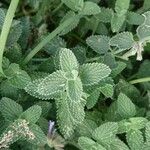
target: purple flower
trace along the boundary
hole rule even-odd
[[[49,122],[48,131],[48,137],[53,137],[55,133],[56,129],[55,128],[55,122],[50,120]]]

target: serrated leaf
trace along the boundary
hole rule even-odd
[[[7,79],[8,81],[13,87],[21,89],[25,88],[26,85],[31,81],[30,77],[27,73],[26,71],[20,69],[18,64],[12,63],[6,71],[5,69],[5,74],[6,74],[8,79]]]
[[[126,16],[125,15],[121,16],[119,16],[116,14],[114,14],[111,20],[111,28],[113,32],[119,32],[121,29],[123,25],[126,18]]]
[[[88,96],[86,105],[88,109],[90,109],[94,107],[98,100],[100,93],[99,89],[97,89],[93,90],[90,94],[90,96]]]
[[[75,79],[77,80],[69,80],[67,81],[66,90],[69,100],[70,99],[75,102],[79,102],[78,101],[80,102],[83,92],[82,82],[81,82],[80,78]]]
[[[80,75],[82,83],[84,86],[88,86],[96,84],[101,80],[109,76],[109,75],[111,71],[109,67],[103,64],[99,63],[88,63],[90,64],[85,64],[80,67]]]
[[[63,99],[57,100],[58,101],[57,104],[58,111],[57,112],[57,116],[58,120],[59,128],[61,132],[65,138],[69,138],[72,134],[73,133],[76,126],[78,126],[78,124],[82,123],[84,119],[85,114],[84,111],[84,107],[82,103],[78,101],[74,101],[71,99],[70,99],[66,96],[64,96]]]
[[[67,12],[67,13],[62,19],[60,22],[60,25],[65,22],[65,21],[71,19],[69,18],[74,18],[74,19],[62,32],[58,35],[64,35],[71,31],[72,30],[78,25],[80,20],[80,16],[75,14],[73,11],[71,11]]]
[[[143,146],[144,142],[144,138],[141,131],[139,130],[132,130],[128,132],[126,136],[127,141],[129,146],[131,149],[132,150],[141,150]]]
[[[12,122],[16,119],[18,119],[18,118],[23,111],[23,108],[20,106],[22,105],[20,105],[14,101],[8,98],[5,98],[5,97],[1,99],[0,102],[0,111],[4,117],[6,121],[11,122]]]
[[[75,11],[79,11],[82,10],[82,9],[84,5],[84,0],[61,0],[63,3],[71,9]]]
[[[35,145],[40,145],[44,146],[47,142],[47,140],[46,136],[42,130],[38,125],[34,124],[33,124],[29,126],[31,131],[32,131],[35,136],[35,139],[31,140],[28,140],[29,142]]]
[[[118,138],[115,138],[111,144],[110,149],[108,150],[129,150],[128,146],[122,141]]]
[[[119,122],[118,121],[119,130],[118,128],[118,133],[130,132],[128,131],[133,130],[139,130],[145,127],[145,126],[148,121],[146,118],[140,117],[133,117],[135,118],[131,118],[127,120],[123,120]]]
[[[78,140],[79,147],[83,150],[90,150],[94,149],[95,150],[106,150],[103,146],[95,142],[91,139],[86,137],[80,137]]]
[[[101,10],[99,6],[95,3],[94,2],[87,1],[83,3],[85,4],[84,5],[83,8],[80,13],[83,15],[95,15],[101,12]]]
[[[146,125],[145,129],[146,141],[150,143],[150,123],[149,121]]]
[[[143,16],[139,14],[134,12],[128,11],[127,14],[127,22],[132,25],[141,25],[144,21],[144,17]]]
[[[109,8],[106,8],[102,7],[101,10],[101,12],[95,16],[98,20],[102,22],[107,23],[111,22],[111,19],[113,15],[113,10]]]
[[[65,71],[66,72],[70,72],[70,73],[74,70],[78,70],[78,66],[79,68],[78,63],[78,62],[74,54],[71,50],[64,48],[65,49],[61,49],[60,54],[60,66],[61,70]]]
[[[76,130],[80,135],[81,136],[91,137],[92,134],[94,129],[97,128],[97,124],[93,121],[88,119],[84,119],[84,121],[79,125],[78,126],[76,129]]]
[[[42,113],[42,110],[40,106],[36,105],[32,106],[22,113],[20,116],[21,119],[25,119],[26,120],[30,123],[36,123],[40,117]]]
[[[136,108],[132,101],[124,94],[122,93],[120,93],[117,100],[117,111],[122,118],[128,118],[132,117],[136,115]]]
[[[109,122],[102,124],[102,125],[94,130],[93,134],[93,138],[97,141],[104,144],[109,144],[113,141],[113,137],[114,139],[116,134],[117,134],[118,128],[118,124],[114,122]]]
[[[124,50],[129,49],[133,46],[134,42],[133,36],[132,33],[128,32],[124,32],[120,33],[114,36],[110,39],[110,45],[112,46],[116,46],[118,49],[123,51]]]
[[[114,93],[114,89],[113,85],[109,84],[104,85],[106,86],[100,87],[100,91],[104,94],[102,95],[105,95],[105,97],[110,98],[112,97]]]
[[[60,93],[60,91],[62,91],[65,85],[66,81],[66,79],[64,77],[64,72],[63,72],[59,70],[55,72],[54,72],[46,77],[47,78],[43,78],[39,84],[37,86],[37,93],[39,93],[39,95],[43,95],[45,97],[49,95],[49,96],[55,94]],[[33,83],[34,85],[34,80]]]
[[[115,6],[115,10],[118,15],[121,16],[125,14],[126,14],[130,4],[130,0],[116,0]]]
[[[93,35],[95,36],[91,36],[87,38],[86,43],[96,52],[100,54],[104,54],[110,49],[109,42],[110,38],[108,36],[100,35]]]

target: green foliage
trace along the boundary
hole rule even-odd
[[[150,63],[150,5],[149,0],[138,1],[122,0],[26,0],[22,1],[16,0],[2,0],[0,3],[0,103],[0,149],[23,150],[47,150],[51,149],[58,150],[150,150],[150,73],[149,69]]]

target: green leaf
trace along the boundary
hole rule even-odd
[[[27,120],[29,123],[36,123],[40,117],[42,113],[42,110],[40,106],[36,105],[33,106],[29,108],[20,115],[20,118],[23,119]]]
[[[145,127],[147,122],[149,121],[145,118],[141,117],[133,117],[135,118],[131,118],[127,120],[123,120],[119,122],[118,121],[119,130],[118,128],[118,133],[130,132],[128,131],[132,130],[139,130]]]
[[[115,10],[118,15],[121,16],[125,14],[126,14],[130,4],[130,0],[116,0],[115,6]]]
[[[128,118],[132,117],[136,115],[136,108],[132,101],[124,94],[122,93],[120,93],[117,100],[117,111],[122,118]]]
[[[123,51],[128,49],[132,48],[132,47],[134,43],[134,41],[132,33],[128,32],[124,32],[120,33],[114,36],[110,39],[110,45],[112,46],[116,46],[118,49]]]
[[[83,8],[84,4],[84,0],[61,0],[63,3],[71,9],[75,11],[81,11]]]
[[[110,149],[111,150],[129,150],[128,146],[122,141],[118,138],[115,138],[111,144]]]
[[[69,80],[67,81],[66,90],[67,94],[69,99],[75,102],[79,102],[78,101],[80,102],[83,92],[82,82],[81,82],[80,78],[75,79],[77,80]]]
[[[80,67],[80,75],[82,83],[85,86],[90,86],[96,84],[101,80],[109,76],[109,75],[111,71],[109,67],[103,64],[99,63],[88,63],[90,64],[85,64]]]
[[[100,95],[100,93],[99,89],[95,89],[91,91],[93,92],[90,93],[90,96],[88,96],[86,105],[88,109],[89,109],[93,108],[96,104]]]
[[[101,10],[101,12],[95,16],[100,22],[108,23],[112,21],[111,20],[113,15],[113,10],[109,8],[106,8],[102,7]]]
[[[94,129],[97,128],[97,124],[93,121],[88,119],[84,119],[84,121],[79,125],[78,126],[76,129],[76,130],[80,135],[81,136],[91,137],[92,134]]]
[[[34,81],[29,83],[25,88],[25,91],[31,95],[38,98],[43,99],[50,99],[54,97],[52,96],[55,96],[60,93],[63,89],[65,85],[66,81],[66,79],[64,77],[64,72],[63,72],[59,70],[51,74],[44,78],[35,80]]]
[[[116,133],[117,135],[118,128],[118,124],[114,122],[109,122],[102,124],[102,125],[94,130],[93,134],[93,138],[100,143],[106,144],[110,144],[113,140],[113,138],[115,138]]]
[[[102,35],[93,35],[95,36],[91,36],[87,38],[86,43],[96,52],[100,54],[105,54],[110,48],[109,42],[110,38],[106,36]]]
[[[83,8],[80,13],[83,15],[95,15],[101,12],[101,10],[99,6],[95,3],[94,2],[87,1],[83,3],[85,4],[84,5]]]
[[[13,87],[21,89],[25,88],[25,87],[31,80],[30,76],[25,71],[20,69],[18,64],[12,63],[6,71],[5,69],[5,74],[6,74],[8,79],[7,79],[8,81]]]
[[[47,143],[47,139],[46,136],[42,130],[38,125],[34,124],[33,124],[29,126],[30,130],[32,131],[35,136],[35,139],[31,140],[28,140],[29,142],[35,145],[39,145],[43,146]]]
[[[20,106],[22,105],[20,105],[14,101],[8,98],[5,98],[5,97],[1,99],[0,102],[0,111],[4,117],[6,121],[11,122],[12,122],[16,119],[18,119],[18,118],[23,111],[23,108]]]
[[[85,114],[84,111],[84,107],[82,103],[78,101],[73,101],[75,100],[70,99],[65,95],[59,100],[57,100],[57,118],[59,119],[57,119],[59,126],[59,128],[61,132],[65,138],[69,138],[72,134],[74,131],[75,127],[76,127],[81,123],[83,122]]]
[[[73,11],[71,11],[67,12],[67,13],[62,19],[60,22],[60,25],[64,22],[71,18],[74,18],[73,22],[68,25],[59,35],[64,35],[71,31],[72,30],[78,25],[80,20],[80,16],[75,14]]]
[[[114,89],[113,85],[109,84],[104,85],[106,86],[100,87],[100,91],[102,92],[104,96],[108,98],[112,98],[112,97],[114,93]]]
[[[128,11],[127,16],[127,22],[132,25],[141,25],[144,21],[144,17],[143,16],[139,14],[134,12]]]
[[[78,70],[79,65],[78,67],[78,62],[74,54],[71,50],[65,48],[61,50],[60,53],[60,67],[63,71],[67,72],[71,72],[70,73],[74,70]]]
[[[0,29],[1,31],[5,18],[5,12],[1,7],[0,9]]]
[[[99,144],[95,142],[91,139],[87,137],[80,137],[78,140],[79,147],[83,150],[90,150],[94,149],[95,150],[106,150],[104,147]]]
[[[132,130],[128,132],[126,136],[127,141],[129,146],[131,149],[132,150],[141,150],[143,146],[144,142],[144,138],[141,131],[139,130]]]
[[[113,32],[119,32],[121,29],[125,21],[126,17],[125,15],[121,16],[119,16],[116,14],[114,14],[111,20],[111,28]]]
[[[146,124],[146,128],[145,126],[146,130],[145,131],[146,137],[146,141],[150,143],[150,121]]]

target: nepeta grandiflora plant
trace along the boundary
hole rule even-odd
[[[53,98],[56,99],[57,111],[57,117],[59,125],[60,130],[65,137],[70,137],[73,132],[73,131],[78,124],[82,123],[84,119],[85,114],[84,109],[86,102],[86,98],[87,96],[85,92],[84,93],[84,88],[98,84],[101,80],[109,76],[109,75],[111,71],[108,66],[105,65],[100,63],[92,63],[84,64],[80,66],[75,56],[71,50],[64,48],[66,49],[61,49],[59,53],[59,63],[60,69],[44,78],[36,80],[28,84],[25,88],[26,92],[38,98],[45,99],[49,99]]]
[[[133,1],[127,0],[24,0],[1,0],[0,3],[0,103],[0,149],[23,150],[93,150],[150,150],[150,74],[149,69],[150,63],[149,59],[150,41],[150,0]]]

